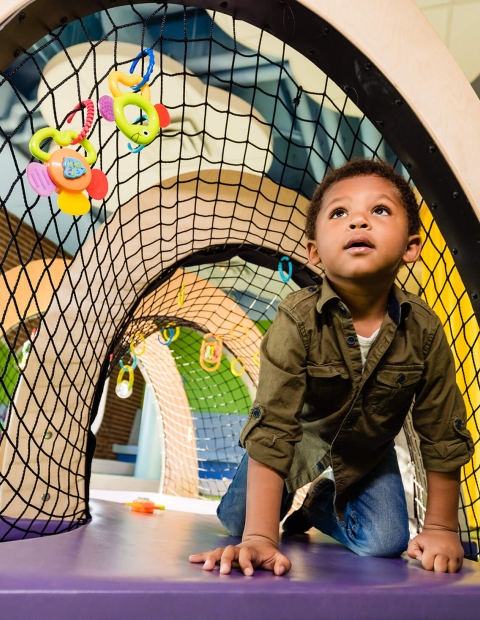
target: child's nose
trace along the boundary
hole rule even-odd
[[[349,227],[353,230],[358,228],[362,229],[366,229],[369,225],[365,218],[357,217],[350,222]]]

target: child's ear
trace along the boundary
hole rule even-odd
[[[417,261],[420,255],[422,247],[422,240],[419,234],[409,236],[406,249],[402,258],[404,263],[413,263]]]
[[[306,244],[307,255],[309,263],[313,265],[317,265],[322,261],[319,255],[317,246],[316,242],[312,240],[308,240]]]

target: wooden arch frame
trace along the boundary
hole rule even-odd
[[[267,30],[309,58],[338,83],[368,117],[377,122],[377,126],[407,168],[435,217],[455,257],[455,262],[464,281],[475,313],[480,316],[480,287],[476,265],[471,259],[478,254],[480,202],[480,182],[476,168],[480,148],[476,139],[480,125],[480,104],[474,92],[434,32],[412,2],[373,0],[353,4],[347,0],[303,0],[296,2],[266,0],[260,4],[251,0],[192,0],[189,5],[223,11]],[[49,31],[76,19],[111,6],[107,0],[86,0],[79,5],[67,6],[49,0],[13,1],[4,3],[0,13],[2,38],[0,53],[0,69],[5,69],[27,49]],[[430,63],[407,62],[398,50],[406,50],[413,56],[426,55],[442,68],[442,75],[430,70]],[[41,423],[34,426],[33,440],[38,442],[39,454],[45,451]],[[57,320],[66,317],[59,312],[71,302],[71,291],[63,290],[64,297],[58,304]],[[83,417],[71,438],[67,432],[67,440],[85,436],[87,426]],[[58,356],[54,346],[47,346],[53,368]],[[74,363],[65,375],[74,386],[75,368]],[[85,405],[94,394],[73,395]],[[22,459],[11,466],[10,473],[26,466]],[[66,351],[73,353],[72,342],[66,331]],[[119,271],[114,271],[120,284],[126,280]],[[203,239],[197,249],[205,248],[211,239]],[[122,306],[133,301],[133,293],[122,301]],[[300,255],[296,248],[290,247],[285,252]],[[41,484],[35,483],[35,494],[42,492]],[[270,248],[276,252],[280,246],[272,241]],[[82,282],[81,274],[73,268],[72,273]],[[127,0],[116,0],[116,6],[128,4]],[[57,501],[56,507],[61,513],[65,505]],[[25,511],[19,505],[16,513],[25,516]],[[45,473],[45,464],[40,463],[40,474]],[[254,246],[260,236],[251,236]],[[77,368],[82,368],[82,360],[77,358]],[[26,372],[23,381],[33,380]],[[87,323],[94,321],[87,313]],[[113,308],[114,314],[123,309]],[[0,506],[5,505],[2,496]]]

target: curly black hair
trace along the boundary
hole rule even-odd
[[[358,158],[352,160],[337,168],[330,171],[316,189],[307,210],[305,230],[306,238],[314,241],[316,234],[316,225],[318,214],[321,208],[324,195],[334,184],[349,178],[374,175],[386,179],[397,189],[408,218],[408,235],[419,234],[421,226],[418,205],[413,190],[405,179],[389,164],[381,160],[371,160]]]

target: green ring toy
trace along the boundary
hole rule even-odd
[[[52,138],[57,145],[64,147],[70,146],[74,140],[78,137],[78,133],[72,130],[60,131],[51,127],[47,127],[37,131],[30,140],[29,145],[29,149],[34,157],[43,162],[50,162],[51,154],[46,152],[41,149],[40,145],[45,139]],[[79,144],[85,149],[86,153],[85,159],[91,167],[97,161],[97,154],[95,149],[88,139],[84,138]]]
[[[108,181],[104,173],[100,170],[91,168],[97,160],[97,153],[91,142],[85,137],[79,142],[87,154],[84,156],[79,152],[67,147],[78,141],[79,134],[73,130],[60,131],[55,128],[49,127],[38,130],[31,138],[29,148],[33,156],[44,163],[33,162],[29,163],[26,169],[27,180],[34,191],[41,196],[48,197],[58,192],[58,205],[61,210],[71,215],[80,216],[90,211],[90,203],[83,191],[96,200],[102,200],[108,192]],[[44,151],[41,147],[42,142],[51,137],[60,148],[50,153]]]
[[[143,79],[138,75],[127,75],[119,71],[114,71],[109,75],[108,82],[113,98],[105,94],[99,99],[98,106],[100,114],[105,120],[116,123],[117,127],[126,137],[139,146],[135,148],[128,142],[128,148],[133,153],[137,153],[153,141],[158,134],[160,127],[165,128],[170,124],[170,116],[166,108],[161,104],[153,105],[150,101],[150,87],[145,83],[138,92],[124,92],[120,90],[119,84],[132,87],[137,86]],[[124,109],[130,105],[139,108],[145,113],[147,125],[140,125],[128,122]]]

